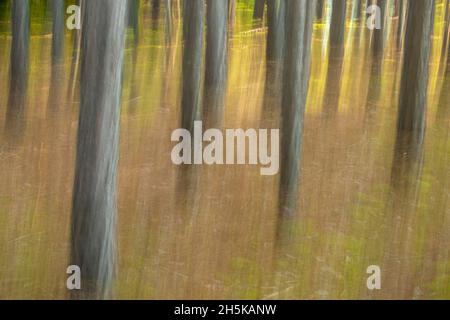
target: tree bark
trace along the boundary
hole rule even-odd
[[[265,4],[266,0],[255,0],[254,9],[253,19],[257,20],[258,18],[259,20],[263,19],[264,15]]]
[[[345,35],[345,30],[346,8],[346,0],[333,0],[332,5],[332,12],[330,30],[330,45],[336,47],[343,47],[344,43]]]
[[[65,5],[64,0],[52,0],[52,13],[53,17],[52,38],[52,62],[55,63],[60,62],[63,54],[64,44],[65,17]]]
[[[432,30],[434,19],[434,10],[435,4],[434,0],[409,1],[409,12],[406,27],[404,57],[401,82],[397,129],[397,146],[405,142],[412,147],[411,151],[417,149],[422,145],[424,137],[425,129],[427,95],[429,72],[429,66],[431,39]]]
[[[198,119],[200,111],[201,70],[202,64],[203,42],[203,24],[205,9],[204,0],[190,0],[185,2],[183,8],[184,12],[183,35],[184,40],[182,70],[183,78],[182,101],[182,127],[192,132],[194,121]]]
[[[220,125],[223,113],[227,75],[227,35],[228,1],[220,0],[207,0],[207,32],[205,78],[205,92],[204,113],[207,124],[213,126]]]
[[[126,16],[126,1],[95,0],[97,1],[86,1],[82,34],[81,95],[73,201],[71,232],[71,264],[81,267],[82,289],[74,293],[74,297],[86,299],[111,298],[116,261],[116,193],[117,169],[119,153],[119,123]]]
[[[282,107],[282,126],[280,194],[280,214],[284,217],[291,217],[295,215],[297,208],[298,190],[300,168],[301,145],[304,116],[308,92],[311,58],[311,43],[314,13],[314,5],[313,1],[307,0],[286,0],[287,21],[286,26],[287,30],[291,30],[286,35],[286,51],[284,61],[284,73]]]
[[[5,128],[8,133],[16,136],[22,132],[24,124],[24,116],[28,84],[29,58],[29,33],[30,25],[29,0],[16,0],[12,2],[12,9],[11,13],[12,19],[12,40],[10,56],[10,84]]]

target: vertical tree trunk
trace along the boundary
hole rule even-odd
[[[430,51],[432,30],[434,18],[434,0],[409,1],[409,12],[407,20],[405,40],[404,59],[402,73],[399,105],[397,131],[397,145],[404,144],[405,140],[416,149],[422,145],[425,131],[426,110]]]
[[[259,20],[263,19],[264,15],[265,4],[266,0],[255,0],[254,7],[253,19],[257,20],[258,18]]]
[[[363,0],[354,0],[354,10],[353,14],[354,14],[353,18],[357,20],[361,19],[362,9],[363,4]]]
[[[137,45],[139,40],[139,12],[140,0],[127,0],[128,2],[128,15],[127,13],[128,21],[128,26],[132,28],[133,30],[134,41],[135,45]]]
[[[285,30],[285,1],[281,0],[272,0],[268,2],[268,25],[267,48],[267,58],[268,62],[280,62],[282,59],[284,46]]]
[[[449,13],[450,15],[449,8],[449,4],[450,0],[443,0],[445,1],[444,8],[444,26],[443,43],[441,55],[441,57],[445,57],[446,52],[448,48],[448,40],[450,35],[449,20]]]
[[[184,12],[183,35],[184,40],[182,70],[183,78],[182,101],[182,127],[188,130],[193,130],[194,121],[198,119],[200,111],[201,68],[202,66],[203,39],[203,24],[205,8],[203,0],[191,0],[184,2],[183,8]]]
[[[345,35],[345,29],[346,7],[346,0],[333,0],[332,5],[332,12],[330,30],[330,45],[334,47],[343,47],[344,43]]]
[[[407,15],[408,1],[406,0],[400,0],[399,7],[400,12],[399,13],[399,19],[397,33],[397,49],[401,49],[403,45],[403,41],[405,28],[405,22]]]
[[[324,11],[324,0],[316,0],[316,18],[317,20],[321,20],[323,19]]]
[[[29,51],[29,31],[30,27],[29,6],[29,0],[16,0],[12,2],[12,40],[10,56],[10,84],[5,129],[13,135],[20,134],[23,128],[24,119],[23,118],[25,110],[28,81]]]
[[[227,71],[227,35],[228,1],[220,0],[207,0],[207,32],[205,78],[205,90],[204,113],[207,124],[213,126],[220,124],[223,113],[225,93],[226,89]]]
[[[280,214],[284,217],[294,216],[297,209],[298,190],[300,168],[301,145],[304,116],[308,92],[311,58],[311,43],[314,13],[314,2],[309,0],[286,0],[286,5],[287,19],[286,28],[290,31],[286,33],[286,51],[284,61],[284,73],[282,107],[282,126],[280,194]]]
[[[63,53],[64,40],[65,20],[65,5],[64,0],[52,0],[52,6],[53,26],[52,31],[53,29],[52,38],[52,62],[54,63],[59,62],[62,57]]]
[[[81,97],[79,121],[75,177],[73,194],[71,263],[81,267],[82,289],[73,295],[79,298],[111,298],[115,271],[116,241],[116,186],[119,151],[119,122],[126,15],[126,1],[95,0],[97,1],[86,1],[82,34]]]

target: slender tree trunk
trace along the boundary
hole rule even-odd
[[[220,0],[207,0],[207,32],[205,78],[205,90],[204,113],[207,124],[213,126],[220,125],[223,113],[227,75],[227,33],[228,1]]]
[[[23,129],[24,119],[23,120],[25,109],[28,84],[29,48],[29,31],[30,27],[29,4],[29,0],[16,0],[12,2],[12,40],[10,56],[10,84],[8,102],[8,106],[6,118],[5,130],[14,136],[21,133]]]
[[[449,13],[450,15],[449,8],[449,4],[450,0],[445,0],[444,11],[444,26],[443,43],[441,55],[443,57],[445,57],[446,52],[448,48],[448,40],[450,35],[450,31],[449,24],[450,23],[449,18]]]
[[[408,5],[408,1],[406,0],[400,0],[399,7],[400,7],[399,20],[397,34],[397,48],[401,49],[403,45],[403,41],[405,28],[405,23],[407,15]]]
[[[283,55],[285,32],[285,0],[272,0],[268,2],[268,25],[267,48],[267,58],[268,62],[281,62]]]
[[[363,0],[354,0],[354,8],[353,17],[356,21],[357,20],[361,19],[362,9],[363,4]]]
[[[330,30],[330,45],[334,47],[343,47],[344,43],[345,35],[345,30],[346,8],[346,0],[333,0],[332,7],[332,12]]]
[[[128,15],[127,13],[128,21],[128,27],[130,27],[133,29],[134,41],[134,42],[136,46],[139,40],[139,14],[140,0],[127,0],[128,2]]]
[[[303,123],[308,91],[311,59],[311,43],[314,14],[314,2],[309,0],[286,0],[286,6],[287,18],[286,29],[291,31],[286,33],[286,52],[284,60],[284,73],[282,107],[282,128],[280,194],[280,214],[284,217],[291,217],[295,215],[297,208],[297,202],[298,198],[300,166],[301,146]]]
[[[64,45],[65,15],[65,5],[64,0],[52,0],[52,6],[53,26],[52,31],[53,29],[52,38],[52,59],[53,63],[59,62],[62,57],[63,53]]]
[[[324,11],[324,0],[316,0],[316,18],[317,20],[321,20],[323,19]]]
[[[398,116],[397,133],[397,145],[404,144],[405,139],[415,149],[423,143],[425,128],[427,96],[431,39],[432,30],[434,18],[434,8],[435,4],[434,0],[423,0],[419,1],[410,1],[406,28],[404,58],[402,73]]]
[[[204,0],[190,0],[185,2],[183,8],[184,12],[183,35],[184,40],[182,69],[183,77],[182,102],[182,127],[192,132],[194,121],[197,120],[200,114],[200,101],[201,79],[203,44],[203,24],[205,9]]]
[[[81,268],[82,289],[74,293],[75,298],[111,298],[116,258],[116,195],[117,169],[119,153],[119,123],[126,16],[126,1],[96,0],[86,1],[82,34],[81,97],[73,200],[72,221],[71,263]]]
[[[253,17],[255,20],[258,19],[260,20],[263,19],[264,15],[265,4],[266,0],[255,0],[254,8],[254,12]]]

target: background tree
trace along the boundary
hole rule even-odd
[[[88,298],[111,298],[116,257],[116,186],[119,151],[119,122],[126,15],[126,1],[95,0],[85,2],[84,21],[82,33],[81,97],[78,132],[77,153],[76,157],[71,230],[71,264],[81,267],[82,289],[74,293],[75,297]]]
[[[24,119],[23,118],[25,110],[28,85],[29,53],[29,37],[30,23],[29,0],[16,0],[12,2],[11,13],[12,27],[12,39],[10,55],[10,84],[5,128],[7,132],[15,136],[23,130]]]
[[[284,71],[282,109],[282,132],[280,176],[280,199],[279,206],[282,217],[291,217],[295,215],[297,207],[300,167],[301,145],[304,116],[309,85],[309,80],[311,60],[311,43],[314,14],[314,2],[309,0],[286,0],[286,7],[287,17],[286,28],[291,31],[286,33],[286,51],[284,61]]]
[[[206,122],[213,127],[220,123],[223,115],[225,93],[226,89],[227,71],[227,42],[228,2],[223,0],[207,0],[207,30],[205,78],[205,89],[204,112]]]
[[[183,54],[182,69],[183,79],[182,100],[181,104],[182,108],[182,127],[188,130],[192,130],[194,121],[198,119],[200,112],[201,69],[202,67],[203,40],[203,26],[205,7],[203,0],[191,0],[184,2],[183,11],[183,17],[184,21],[183,26]]]
[[[254,6],[254,10],[253,17],[255,20],[259,20],[263,19],[264,15],[265,5],[266,0],[255,0]]]

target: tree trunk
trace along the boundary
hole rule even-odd
[[[287,30],[291,30],[286,35],[286,51],[284,61],[284,73],[282,107],[282,126],[280,194],[280,214],[284,217],[291,217],[295,215],[297,208],[298,190],[300,168],[301,145],[304,116],[308,92],[311,58],[311,43],[314,13],[313,9],[314,5],[313,1],[307,0],[286,0],[287,21],[286,26]]]
[[[65,20],[65,5],[64,0],[52,0],[52,13],[53,17],[52,40],[52,62],[55,63],[59,62],[62,57],[63,53],[64,40]]]
[[[203,48],[203,24],[205,8],[203,0],[191,0],[184,2],[183,8],[184,12],[183,35],[184,40],[182,70],[183,78],[182,101],[182,127],[192,132],[194,121],[198,119],[200,111],[200,99],[201,77],[202,58]]]
[[[97,0],[95,1],[86,1],[82,34],[81,97],[79,120],[76,164],[73,197],[72,222],[71,263],[81,268],[82,289],[74,293],[75,298],[111,298],[116,258],[116,191],[117,169],[119,153],[119,123],[126,16],[126,1]]]
[[[253,19],[258,20],[262,20],[264,16],[265,2],[267,0],[255,0],[254,6],[254,10]]]
[[[399,20],[397,34],[397,48],[401,49],[403,45],[403,41],[405,28],[405,22],[407,15],[408,5],[408,1],[404,0],[400,0],[399,7],[400,12],[399,13]]]
[[[220,0],[207,0],[207,32],[205,78],[205,92],[204,113],[207,124],[213,126],[220,125],[223,113],[225,93],[226,89],[227,71],[227,33],[228,1]]]
[[[5,129],[7,133],[16,136],[22,133],[24,125],[24,116],[28,84],[29,48],[29,31],[30,27],[29,4],[29,0],[16,0],[12,2],[12,9],[11,13],[12,19],[12,41],[10,55],[10,84]]]
[[[283,55],[284,42],[285,34],[285,0],[272,0],[268,2],[268,24],[267,47],[267,58],[268,62],[274,62],[278,63],[281,62]]]
[[[423,144],[425,129],[427,94],[428,85],[431,38],[434,16],[434,8],[435,4],[434,0],[422,0],[420,1],[410,1],[406,28],[404,57],[402,73],[398,116],[397,133],[397,146],[407,141],[407,144],[412,146],[414,150]]]
[[[334,47],[343,47],[344,43],[345,35],[345,29],[346,7],[346,0],[333,0],[332,7],[332,12],[330,30],[330,45]]]
[[[316,18],[317,20],[321,20],[323,19],[324,11],[324,0],[316,0]]]

